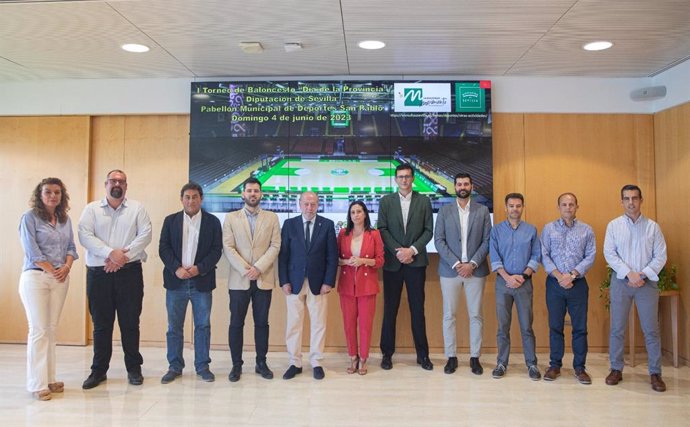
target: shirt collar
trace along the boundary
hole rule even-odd
[[[254,212],[251,212],[251,211],[247,209],[246,204],[243,208],[244,211],[247,216],[251,216],[256,217],[260,213],[261,209],[258,205]]]
[[[407,196],[403,196],[399,191],[398,194],[399,196],[401,201],[411,201],[411,199],[413,192],[411,191]]]
[[[308,221],[311,221],[312,224],[315,224],[316,220],[316,219],[318,215],[315,215],[311,220],[307,220],[304,215],[301,215],[303,224],[304,224]]]
[[[458,207],[459,210],[463,211],[467,211],[470,209],[471,199],[468,199],[468,201],[466,207],[463,209],[460,204],[456,197],[456,203]]]
[[[561,218],[560,217],[557,221],[559,225],[563,227],[572,228],[576,226],[578,222],[577,218],[574,218],[573,220],[573,224],[572,226],[568,226],[565,221]]]
[[[106,207],[110,208],[114,210],[120,209],[120,207],[127,207],[128,203],[127,198],[125,197],[120,205],[117,209],[113,209],[109,204],[107,198],[104,197],[101,201],[101,207]]]
[[[200,220],[202,211],[200,209],[195,215],[191,216],[187,215],[186,212],[183,211],[183,215],[185,220],[194,222],[195,221]]]

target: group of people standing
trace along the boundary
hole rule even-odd
[[[367,375],[376,300],[379,292],[378,269],[383,269],[383,320],[381,330],[381,369],[392,370],[396,339],[396,321],[404,285],[407,292],[417,362],[424,370],[432,370],[424,313],[426,270],[428,263],[426,247],[433,237],[439,256],[439,272],[443,301],[443,332],[447,375],[457,371],[456,314],[460,291],[465,292],[470,329],[470,370],[481,376],[482,303],[485,281],[490,271],[496,272],[497,362],[492,377],[505,377],[509,359],[512,306],[516,305],[529,379],[540,380],[532,328],[533,275],[541,261],[547,271],[546,294],[550,333],[550,363],[543,379],[552,381],[560,376],[564,351],[564,323],[566,312],[571,315],[575,378],[582,384],[592,383],[586,371],[588,286],[584,275],[593,266],[596,250],[593,230],[576,218],[577,196],[569,192],[558,196],[559,219],[545,226],[540,239],[535,227],[523,221],[524,196],[514,192],[505,197],[506,220],[492,227],[488,208],[471,200],[473,186],[471,176],[460,172],[454,180],[456,200],[440,209],[434,229],[430,198],[412,190],[415,169],[403,163],[394,170],[398,191],[381,198],[376,229],[372,224],[367,206],[361,200],[350,203],[346,226],[336,235],[333,221],[317,214],[320,200],[315,192],[303,192],[298,199],[301,214],[285,221],[281,230],[277,214],[261,209],[262,183],[253,177],[242,183],[243,208],[226,215],[223,226],[217,217],[201,209],[204,190],[193,181],[181,187],[180,198],[183,209],[164,218],[158,252],[162,261],[168,323],[166,336],[168,369],[160,380],[165,385],[183,374],[183,329],[187,307],[191,302],[194,325],[194,368],[201,381],[215,381],[210,365],[210,318],[216,266],[224,252],[231,266],[228,280],[230,319],[228,334],[232,365],[228,380],[235,383],[241,379],[244,322],[251,302],[254,323],[255,373],[268,380],[274,376],[267,362],[269,327],[268,317],[274,288],[279,285],[286,297],[287,315],[285,339],[290,363],[282,378],[289,380],[303,372],[302,341],[306,306],[310,320],[309,362],[314,379],[324,379],[323,358],[329,294],[337,285],[349,358],[346,373]],[[139,326],[144,288],[141,263],[147,260],[145,249],[152,239],[151,222],[142,204],[126,198],[127,178],[122,170],[109,171],[105,183],[106,197],[86,205],[78,224],[78,237],[86,252],[88,304],[93,323],[93,363],[82,388],[91,389],[106,381],[112,352],[113,326],[117,314],[129,384],[141,386],[143,359],[139,350]],[[36,399],[47,400],[65,388],[55,375],[55,330],[66,297],[72,263],[78,258],[69,217],[69,197],[62,181],[48,177],[39,183],[31,196],[31,209],[21,218],[20,233],[25,255],[19,290],[29,323],[27,354],[27,387]],[[642,193],[638,186],[627,185],[620,191],[625,214],[609,223],[604,244],[604,256],[614,272],[611,279],[610,373],[605,380],[610,386],[622,381],[624,333],[631,303],[637,304],[646,341],[652,388],[658,392],[666,389],[661,376],[661,352],[658,325],[658,275],[666,260],[666,245],[658,225],[641,214]]]

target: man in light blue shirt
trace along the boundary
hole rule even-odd
[[[542,378],[537,363],[535,337],[532,329],[533,315],[532,298],[533,300],[532,274],[537,270],[540,257],[540,244],[535,226],[521,221],[524,204],[524,196],[519,193],[510,193],[505,198],[505,205],[508,218],[491,229],[490,248],[491,270],[497,272],[496,285],[496,310],[498,323],[497,342],[498,351],[496,368],[492,372],[493,379],[505,377],[510,351],[510,331],[513,302],[517,308],[524,354],[529,378],[536,381]]]
[[[604,244],[604,257],[613,271],[610,282],[610,308],[611,318],[609,351],[611,370],[605,381],[609,385],[616,385],[622,380],[624,341],[629,311],[634,300],[636,305],[644,335],[648,358],[648,368],[652,390],[663,392],[667,389],[661,377],[661,349],[658,319],[658,275],[665,264],[667,259],[665,239],[657,223],[641,214],[641,205],[643,201],[641,190],[637,185],[625,185],[621,190],[622,203],[625,213],[608,224]]]
[[[560,218],[546,225],[541,235],[542,263],[548,275],[546,281],[546,302],[548,311],[550,347],[550,365],[544,376],[544,381],[555,381],[560,375],[564,350],[564,327],[566,311],[570,316],[572,327],[573,366],[576,379],[582,384],[591,384],[591,379],[584,368],[588,349],[587,336],[587,318],[589,289],[585,275],[594,263],[596,248],[594,233],[590,226],[576,219],[576,214],[578,207],[577,197],[572,193],[564,193],[559,196],[557,202]]]

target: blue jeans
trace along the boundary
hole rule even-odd
[[[212,304],[212,292],[200,292],[188,280],[178,289],[166,289],[166,305],[168,317],[168,330],[166,334],[167,342],[167,359],[169,363],[169,369],[180,374],[185,366],[183,355],[184,340],[183,329],[188,302],[191,300],[194,326],[194,344],[195,358],[194,365],[197,373],[208,369],[211,361],[209,354],[210,344],[210,316]]]
[[[585,369],[586,358],[588,349],[587,335],[588,285],[584,277],[574,280],[571,289],[565,289],[559,285],[557,279],[549,275],[546,281],[546,304],[548,309],[550,348],[550,366],[561,368],[565,345],[564,338],[564,327],[566,311],[570,315],[572,330],[573,366],[575,370]]]

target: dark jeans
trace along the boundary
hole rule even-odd
[[[573,282],[573,288],[565,289],[560,286],[555,278],[549,275],[546,281],[546,302],[548,310],[550,347],[550,367],[562,367],[562,360],[564,353],[564,324],[566,312],[570,315],[572,330],[573,366],[575,370],[584,369],[588,348],[587,337],[588,285],[585,278],[579,278]]]
[[[212,305],[212,292],[199,292],[191,281],[187,280],[177,289],[166,289],[166,304],[168,319],[168,330],[166,335],[167,347],[167,359],[169,363],[169,369],[180,374],[185,366],[183,355],[184,339],[183,331],[188,303],[191,302],[194,328],[194,346],[195,354],[194,365],[197,373],[208,369],[211,361],[209,354],[211,333],[210,328],[210,317]]]
[[[262,363],[266,362],[266,356],[268,349],[268,342],[269,330],[268,317],[272,296],[272,290],[262,290],[257,287],[256,281],[251,281],[249,290],[229,290],[230,325],[228,335],[233,366],[241,366],[243,363],[242,357],[244,324],[250,301],[252,305],[253,318],[254,322],[254,333],[256,353],[256,363]]]
[[[395,351],[396,333],[396,322],[404,283],[406,287],[409,307],[411,316],[411,326],[416,352],[418,358],[428,357],[429,349],[426,332],[424,308],[425,298],[425,279],[426,267],[411,267],[404,264],[397,272],[383,270],[384,294],[384,310],[382,326],[380,347],[383,355],[392,356]]]
[[[143,296],[143,280],[141,263],[137,262],[127,263],[122,269],[112,273],[105,273],[102,267],[89,267],[87,274],[87,293],[90,312],[94,327],[93,333],[94,355],[91,370],[96,373],[104,374],[108,371],[112,352],[112,339],[115,316],[117,314],[126,369],[130,372],[140,372],[143,359],[139,351],[140,332],[139,327]]]

